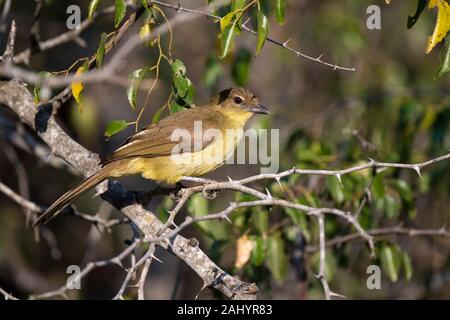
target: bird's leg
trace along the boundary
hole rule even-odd
[[[134,242],[140,238],[140,232],[138,227],[137,226],[134,222],[130,221],[129,224],[131,228],[132,232],[132,236],[131,239],[125,239],[124,242],[128,246],[134,243]]]
[[[169,194],[169,195],[172,200],[177,202],[178,201],[182,198],[182,190],[187,187],[180,182],[177,182],[175,186]]]
[[[218,193],[220,192],[220,190],[208,189],[206,188],[206,184],[202,190],[202,194],[203,198],[204,198],[208,200],[212,200],[216,198]]]

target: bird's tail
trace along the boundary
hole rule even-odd
[[[78,186],[71,190],[67,192],[63,195],[57,200],[33,223],[33,227],[39,226],[47,222],[55,217],[59,212],[73,201],[77,197],[86,191],[97,185],[108,177],[108,166],[105,166],[88,178]]]

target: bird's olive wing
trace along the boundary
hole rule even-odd
[[[210,115],[206,117],[201,115],[199,112],[192,113],[193,109],[187,112],[181,112],[167,118],[156,124],[151,125],[132,136],[106,160],[101,164],[103,165],[115,161],[129,158],[142,157],[148,158],[168,156],[176,152],[180,153],[187,152],[197,152],[202,150],[215,140],[203,134],[207,129],[216,127],[218,122]],[[198,136],[194,136],[194,126],[198,132],[198,126],[193,125],[195,121],[202,121],[201,131],[196,133]]]

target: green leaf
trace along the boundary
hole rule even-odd
[[[295,209],[291,208],[283,207],[283,209],[290,218],[292,219],[293,223],[299,226],[305,237],[308,242],[311,240],[311,235],[309,231],[309,227],[307,218],[305,213]]]
[[[249,237],[253,244],[253,249],[251,255],[251,261],[253,265],[258,266],[262,265],[266,257],[265,246],[265,242],[263,238],[259,236],[251,236]]]
[[[252,223],[256,231],[258,231],[261,235],[266,233],[268,228],[269,222],[269,213],[265,209],[260,207],[256,207],[256,208],[252,210],[251,216]]]
[[[171,64],[172,71],[173,69],[173,74],[181,76],[185,76],[187,71],[185,66],[183,62],[181,60],[177,59]]]
[[[399,216],[400,212],[401,204],[398,198],[394,196],[389,194],[383,199],[384,201],[384,207],[386,214],[387,217],[392,218]]]
[[[399,194],[401,198],[405,201],[409,203],[412,201],[413,197],[413,193],[411,188],[409,184],[406,182],[402,180],[394,180],[393,182],[393,186]]]
[[[257,28],[258,38],[257,42],[256,55],[258,55],[266,40],[269,32],[269,25],[268,20],[266,16],[261,10],[258,11],[257,22]]]
[[[216,240],[221,239],[226,239],[230,237],[227,230],[227,225],[219,221],[209,220],[204,220],[206,221],[201,221],[196,224],[206,235],[212,239]],[[204,216],[209,214],[209,207],[208,200],[204,199],[200,192],[191,197],[188,203],[187,210],[193,217],[197,217]]]
[[[220,41],[221,47],[220,58],[223,59],[229,54],[234,44],[235,37],[236,33],[236,28],[234,23],[225,28],[221,33],[220,36]]]
[[[172,101],[169,106],[170,113],[172,114],[186,109],[185,107],[181,105],[176,101]]]
[[[193,102],[194,102],[195,90],[195,89],[192,83],[189,79],[186,78],[188,82],[188,88],[186,96],[182,99],[189,105],[187,106],[192,106]]]
[[[97,9],[97,8],[99,4],[100,0],[92,0],[89,5],[88,10],[88,18],[91,19],[93,15]]]
[[[251,55],[250,51],[245,48],[240,48],[237,53],[233,62],[232,69],[232,75],[233,79],[237,84],[241,86],[245,86],[249,78],[250,73],[250,69]]]
[[[443,50],[443,54],[444,56],[441,63],[440,67],[435,77],[437,78],[440,77],[450,71],[450,35],[448,35],[445,40],[445,46]]]
[[[224,73],[223,67],[221,65],[218,61],[215,55],[210,55],[208,58],[205,71],[203,75],[203,83],[206,87],[210,89],[214,87],[218,80]]]
[[[115,27],[119,27],[118,26],[121,22],[125,16],[126,12],[126,4],[125,0],[116,0],[115,5]]]
[[[101,39],[96,53],[96,60],[97,68],[100,68],[103,64],[105,51],[105,47],[107,38],[107,34],[106,33],[102,33],[101,35]]]
[[[160,119],[163,111],[165,110],[166,106],[161,107],[153,116],[152,119],[152,123],[156,123],[159,122]]]
[[[413,274],[413,269],[410,257],[409,256],[407,252],[401,251],[401,256],[405,279],[408,281],[410,280]]]
[[[232,23],[237,13],[234,11],[232,11],[230,12],[220,19],[219,23],[221,32],[224,32],[227,27],[231,26]]]
[[[270,271],[276,282],[281,283],[284,279],[287,273],[288,263],[288,258],[285,252],[284,242],[279,232],[277,232],[269,237],[267,240],[267,254],[266,263]]]
[[[385,195],[385,189],[383,175],[381,174],[377,174],[374,178],[372,185],[372,191],[373,193],[375,198],[380,199],[378,198],[383,198]]]
[[[41,99],[40,95],[41,87],[35,86],[33,92],[34,97],[34,101],[36,105],[39,105],[39,103]]]
[[[326,184],[330,192],[333,199],[338,203],[342,203],[345,199],[344,193],[343,191],[343,187],[337,178],[333,176],[328,176],[326,179]]]
[[[141,0],[141,4],[144,8],[148,10],[150,8],[148,2],[148,0]]]
[[[130,85],[127,90],[127,97],[131,107],[134,111],[136,108],[136,99],[138,90],[143,79],[147,73],[150,69],[149,67],[145,67],[145,68],[138,69],[134,71],[129,75],[129,79],[132,80]]]
[[[127,128],[127,127],[131,124],[123,120],[112,120],[107,126],[105,132],[105,136],[109,138],[114,135],[121,132]]]
[[[175,76],[174,79],[174,86],[178,95],[183,98],[184,97],[187,95],[188,87],[188,79],[184,78],[186,77],[179,76]]]
[[[381,263],[382,268],[388,276],[391,282],[395,282],[398,280],[398,276],[400,269],[400,261],[401,263],[399,251],[394,245],[388,244],[382,244],[380,255]]]
[[[275,5],[275,11],[276,19],[279,24],[284,24],[285,20],[285,16],[286,0],[276,0]]]
[[[231,4],[231,12],[238,10],[243,9],[246,4],[247,0],[233,0]]]

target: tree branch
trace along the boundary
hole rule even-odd
[[[52,152],[64,159],[86,177],[99,170],[99,156],[87,150],[72,139],[59,127],[52,114],[51,105],[42,105],[37,109],[32,96],[25,86],[16,81],[8,82],[0,82],[0,103],[8,106],[18,115],[20,119],[34,129],[38,134],[49,146]],[[206,286],[211,286],[221,292],[228,297],[235,299],[256,299],[257,285],[243,282],[234,278],[221,269],[214,263],[209,258],[197,245],[198,241],[192,241],[178,235],[169,242],[165,241],[158,244],[164,248],[169,249],[177,256],[187,263],[203,280]],[[115,182],[109,184],[105,182],[97,187],[97,191],[102,194],[103,198],[122,211],[144,234],[149,239],[154,238],[164,228],[164,224],[150,211],[145,209],[141,204],[136,203],[135,196],[122,187],[119,183]]]

